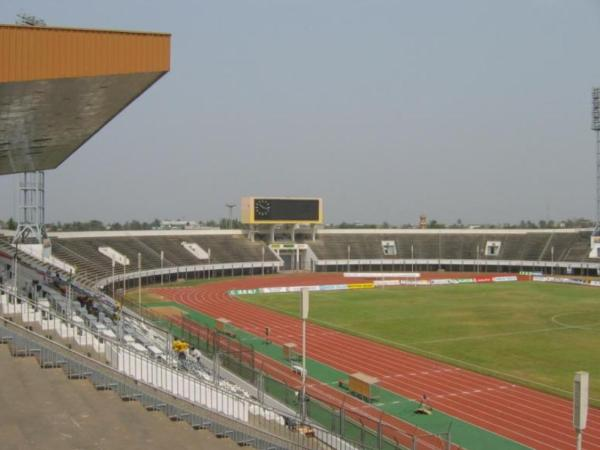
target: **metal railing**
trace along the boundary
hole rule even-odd
[[[232,420],[205,409],[181,401],[156,390],[150,390],[145,386],[119,374],[96,361],[78,354],[69,349],[33,333],[29,330],[2,317],[0,321],[0,341],[9,345],[12,356],[34,356],[42,368],[62,368],[68,379],[88,379],[97,390],[111,390],[117,393],[122,400],[137,400],[149,411],[161,411],[172,421],[184,421],[196,429],[207,429],[220,437],[228,437],[241,445],[250,445],[258,449],[294,449],[301,450],[318,447],[307,445],[299,439],[289,439],[285,436],[277,436],[254,425]]]
[[[300,405],[297,394],[300,387],[282,373],[266,372],[256,367],[254,349],[237,338],[224,334],[209,327],[190,320],[183,316],[165,316],[143,309],[141,312],[145,319],[183,339],[210,356],[217,354],[223,366],[237,375],[245,381],[256,387],[257,391],[270,396],[295,411],[299,415]],[[414,425],[405,424],[414,431],[408,432],[388,423],[380,416],[374,417],[348,405],[333,404],[330,398],[318,398],[311,394],[307,409],[309,418],[331,433],[347,441],[360,448],[390,450],[398,449],[441,450],[448,450],[452,448],[450,431],[444,430],[436,434],[414,429]]]
[[[600,268],[600,263],[587,261],[553,261],[489,259],[482,258],[478,259],[458,259],[436,258],[397,259],[385,258],[367,259],[357,258],[345,259],[320,259],[315,261],[315,271],[343,271],[353,268],[359,267],[363,270],[378,270],[382,267],[402,268],[425,267],[433,270],[440,266],[455,268],[460,271],[464,271],[465,266],[471,268],[475,271],[482,271],[494,270],[503,271],[501,267],[509,267],[518,271],[524,268],[531,268],[551,270],[571,270],[576,269],[587,272],[597,272]]]
[[[193,278],[201,278],[200,274],[208,279],[212,278],[223,277],[227,275],[233,276],[238,273],[241,275],[264,272],[267,269],[273,272],[280,270],[283,264],[279,261],[247,261],[249,262],[229,263],[216,263],[193,265],[168,267],[140,270],[132,270],[125,273],[116,273],[110,276],[104,277],[92,283],[94,288],[98,289],[102,289],[114,282],[123,284],[123,281],[136,280],[139,278],[148,279],[154,277],[169,276],[174,275],[178,276],[191,274]]]
[[[362,449],[366,450],[412,448],[417,449],[442,448],[422,445],[424,441],[415,445],[380,443],[363,437],[370,432],[365,429],[357,433],[339,433],[329,427],[320,425],[320,421],[313,422],[309,428],[299,427],[297,419],[246,396],[227,390],[218,383],[176,368],[176,361],[167,354],[152,355],[124,343],[106,329],[87,323],[70,308],[67,313],[56,311],[52,305],[42,299],[36,301],[15,295],[12,287],[0,286],[0,324],[5,328],[17,329],[20,337],[27,345],[17,348],[18,352],[25,354],[36,354],[35,348],[44,354],[43,365],[61,364],[62,360],[75,362],[67,364],[68,376],[89,378],[97,385],[113,389],[111,382],[116,376],[127,389],[118,383],[115,388],[119,393],[126,393],[135,387],[182,403],[178,407],[166,402],[164,408],[173,420],[185,420],[196,427],[200,427],[195,421],[197,417],[209,415],[217,431],[227,427],[235,436],[250,437],[254,442],[249,444],[259,449],[276,447],[309,450],[319,450],[325,448],[344,450]],[[143,401],[145,406],[158,404],[145,393],[133,392],[129,397]],[[266,393],[275,393],[274,384],[267,382]],[[228,368],[243,367],[235,364],[223,364]],[[353,420],[348,413],[348,424]]]

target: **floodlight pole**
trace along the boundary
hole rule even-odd
[[[115,298],[115,267],[116,263],[115,259],[112,259],[112,295],[113,301]]]
[[[70,321],[72,321],[72,269],[69,273],[69,279],[67,295],[68,299],[67,300],[67,306],[68,310],[67,312],[67,316]]]
[[[123,289],[122,296],[120,304],[119,319],[119,337],[120,343],[124,343],[123,328],[123,307],[125,298],[126,288],[126,266],[123,262]]]
[[[441,269],[441,231],[439,231],[438,234],[438,271],[442,270]]]
[[[596,221],[593,235],[596,236],[600,235],[600,88],[594,88],[592,92],[592,130],[596,132]]]
[[[304,424],[306,420],[306,371],[306,321],[308,317],[309,309],[309,291],[307,288],[303,288],[301,292],[301,307],[302,329],[302,384],[300,400],[301,402],[301,423]]]
[[[141,316],[142,292],[142,287],[141,266],[142,268],[141,259],[141,253],[138,252],[138,303],[138,307],[140,316]]]
[[[13,237],[13,244],[20,240],[24,242],[27,239],[33,239],[36,244],[44,244],[47,239],[47,235],[45,227],[45,176],[43,171],[37,171],[33,172],[22,172],[18,186],[19,210],[17,229]]]
[[[411,242],[411,272],[415,273],[414,272],[414,246]]]
[[[595,235],[600,233],[600,128],[596,130],[596,221],[594,233]]]
[[[597,130],[596,133],[596,230],[598,231],[600,228],[600,130]]]
[[[19,240],[15,241],[15,251],[14,272],[14,289],[15,301],[17,301],[18,291],[18,248]]]
[[[231,203],[227,203],[225,206],[229,209],[228,222],[228,229],[232,229],[233,212],[233,208],[237,207],[236,206],[235,204]]]
[[[160,254],[161,272],[161,285],[163,285],[163,278],[164,272],[163,274],[164,262],[164,251],[161,250]]]
[[[351,250],[351,246],[352,245],[348,244],[347,249],[347,271],[350,272],[350,262]]]

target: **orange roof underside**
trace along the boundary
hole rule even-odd
[[[0,83],[63,78],[70,78],[148,72],[165,72],[170,70],[170,35],[166,34],[89,30],[9,25],[0,25]]]

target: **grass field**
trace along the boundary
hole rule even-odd
[[[311,293],[310,319],[317,323],[397,346],[404,349],[542,389],[568,395],[572,388],[573,373],[578,370],[590,371],[590,394],[596,406],[600,405],[600,303],[600,289],[576,286],[529,283],[442,286],[430,288],[412,287]],[[297,316],[299,307],[297,294],[244,295],[243,300],[289,314]]]

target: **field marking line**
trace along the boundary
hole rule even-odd
[[[465,336],[432,340],[424,341],[416,341],[403,344],[402,345],[430,344],[435,343],[454,342],[458,341],[471,340],[501,337],[505,337],[517,335],[541,333],[545,332],[580,328],[582,327],[576,326],[562,325],[557,323],[558,326],[547,328],[509,332],[490,334],[470,336]]]
[[[559,317],[586,314],[589,312],[566,312],[564,313],[560,313],[552,316],[551,321],[556,324],[563,327],[572,328],[576,328],[586,330],[593,329],[600,326],[600,322],[591,323],[591,324],[578,325],[574,325],[562,322],[558,320]]]
[[[469,368],[477,369],[478,373],[483,376],[493,376],[495,374],[507,380],[516,380],[529,385],[542,387],[550,391],[559,392],[571,396],[573,392],[567,390],[545,384],[486,367],[471,363],[466,361],[423,349],[408,343],[397,342],[367,333],[352,331],[351,335],[365,338],[372,341],[377,342],[401,349],[403,348],[414,354],[422,356],[429,355],[434,357],[434,360],[451,364],[458,364],[464,368]],[[346,334],[348,330],[341,329],[334,324],[321,320],[311,319],[312,322],[328,327]],[[581,327],[569,327],[562,326],[550,328],[546,330],[553,330],[576,329]],[[590,400],[599,402],[600,399],[590,397]],[[529,388],[526,384],[520,387]]]
[[[473,424],[463,419],[458,419],[464,422],[475,428],[479,429],[485,432],[496,436],[506,441],[513,442],[519,446],[524,448],[528,448],[525,445],[519,442],[512,438],[502,435],[497,432],[481,427],[483,426]],[[361,409],[365,409],[369,407],[368,403],[356,408],[351,408],[359,411],[359,413]],[[334,330],[342,331],[338,327],[332,326],[326,322],[321,322]],[[394,417],[402,423],[410,425],[415,426],[415,425],[409,422],[405,422],[402,418]],[[386,341],[383,339],[373,336],[371,340],[376,342],[378,341]],[[365,416],[371,418],[373,417],[367,412],[364,412]],[[354,334],[356,336],[361,336],[361,333],[349,333],[350,335]],[[391,344],[395,344],[394,347],[398,347],[398,343],[394,343],[388,340]],[[421,350],[415,347],[415,350],[422,352]],[[400,428],[396,428],[401,432],[404,431]],[[362,334],[362,336],[370,336],[367,334]],[[380,420],[377,417],[372,419],[375,420]],[[313,322],[318,323],[319,321],[312,320]],[[407,399],[409,400],[414,402],[414,400]],[[327,397],[331,397],[330,396],[326,394]],[[345,333],[348,334],[346,329]],[[325,364],[322,361],[321,364]],[[471,366],[475,366],[472,363]],[[438,355],[443,356],[444,355]]]
[[[463,368],[469,368],[476,369],[481,376],[494,376],[494,374],[501,377],[505,380],[517,380],[530,386],[537,386],[542,387],[549,391],[559,392],[571,396],[573,392],[570,391],[520,377],[507,373],[475,364],[459,359],[450,357],[442,354],[422,349],[413,345],[397,342],[367,333],[352,331],[351,335],[364,338],[381,344],[388,345],[393,348],[404,349],[415,355],[426,357],[425,355],[431,356],[440,363],[457,364]],[[312,322],[326,326],[344,333],[348,334],[348,330],[342,330],[335,325],[325,321],[319,320],[311,319]],[[590,398],[590,400],[596,401],[600,401],[600,399]],[[526,385],[521,387],[528,389]]]

